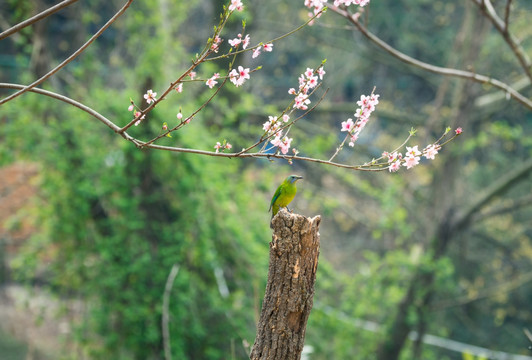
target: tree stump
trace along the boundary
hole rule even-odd
[[[285,360],[300,359],[303,348],[307,321],[313,304],[314,289],[319,253],[319,225],[322,217],[318,216],[311,219],[298,214],[293,214],[282,208],[272,220],[273,234],[270,246],[270,255],[268,277],[260,318],[257,327],[257,335],[249,358],[253,360],[280,359]]]

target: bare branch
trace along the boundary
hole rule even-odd
[[[49,91],[38,88],[33,88],[28,91],[47,96],[64,102],[68,104],[76,107],[87,113],[103,123],[117,133],[121,134],[125,139],[133,142],[137,144],[137,140],[130,136],[126,133],[120,133],[120,127],[115,124],[110,120],[96,111],[89,107],[72,99],[62,95]],[[18,84],[4,83],[0,83],[0,88],[15,89],[24,89],[25,86]]]
[[[490,0],[472,0],[480,9],[484,15],[488,18],[499,32],[509,46],[521,65],[525,73],[532,82],[532,64],[529,57],[524,50],[518,43],[518,42],[509,31],[508,24],[508,19],[510,10],[511,0],[508,0],[506,5],[505,20],[500,19],[492,5]]]
[[[106,30],[113,22],[125,12],[133,0],[128,0],[125,4],[104,26],[97,32],[81,47],[70,56],[57,66],[49,72],[31,84],[25,87],[13,94],[1,100],[0,101],[0,105],[1,105],[32,89],[46,80],[56,73],[74,59],[80,54]]]
[[[330,8],[333,11],[349,20],[364,36],[379,47],[398,59],[406,63],[437,74],[467,79],[483,84],[489,84],[499,89],[504,91],[519,102],[532,111],[532,101],[505,83],[499,80],[472,72],[436,66],[421,61],[411,57],[399,51],[372,33],[359,22],[356,16],[340,8],[331,5]]]
[[[25,27],[30,25],[58,11],[65,7],[71,5],[79,0],[65,0],[57,5],[51,7],[44,11],[16,25],[1,33],[0,34],[0,40],[1,40],[19,31]]]
[[[469,203],[471,204],[461,212],[456,215],[454,224],[458,228],[465,226],[471,220],[472,216],[480,210],[484,206],[490,202],[494,198],[502,194],[511,187],[532,172],[532,159],[524,163],[522,166],[507,174],[494,183],[477,196],[478,197]]]
[[[511,9],[511,6],[512,0],[507,0],[506,6],[505,9],[504,25],[505,31],[509,31],[509,17]]]

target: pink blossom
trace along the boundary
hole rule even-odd
[[[206,85],[210,88],[212,89],[218,82],[215,80],[218,79],[220,77],[219,73],[215,73],[213,76],[206,81]]]
[[[413,147],[408,147],[407,145],[406,150],[407,148],[406,156],[415,157],[422,155],[420,154],[422,153],[418,150],[418,146],[417,145]]]
[[[463,130],[461,129],[463,128],[459,127],[455,130],[456,135],[457,135],[461,134]]]
[[[231,70],[230,74],[229,72],[230,81],[237,87],[241,86],[245,81],[246,79],[250,79],[250,77],[249,73],[250,69],[248,68],[243,68],[242,66],[238,66],[238,71],[235,69]]]
[[[130,106],[129,104],[128,111],[133,111],[134,110],[134,106],[132,103]]]
[[[182,111],[179,111],[176,116],[178,120],[181,120],[183,116],[181,112]]]
[[[144,98],[145,98],[148,104],[150,104],[158,99],[156,99],[157,94],[158,93],[154,92],[150,89],[150,91],[149,89],[145,95],[144,93]]]
[[[273,45],[272,43],[268,43],[263,45],[264,51],[271,52],[273,49]]]
[[[212,50],[216,53],[218,53],[219,48],[219,44],[223,41],[222,40],[218,35],[216,35],[211,46],[211,50]]]
[[[139,125],[142,120],[144,120],[145,116],[146,115],[143,115],[141,116],[141,112],[137,111],[135,111],[134,116],[134,118],[139,118],[137,117],[142,116],[136,121],[134,125],[137,126]]]
[[[182,93],[183,89],[183,85],[181,82],[175,89],[178,93]]]
[[[352,119],[350,118],[346,121],[342,122],[342,127],[341,131],[343,132],[344,131],[351,132],[355,125]]]
[[[358,138],[359,132],[355,132],[350,138],[350,142],[347,144],[351,147],[354,147],[354,145],[356,141]]]
[[[232,39],[228,40],[228,43],[233,47],[237,46],[238,45],[242,42],[241,35],[240,33],[237,38]]]
[[[293,107],[301,110],[307,110],[308,108],[308,106],[306,106],[312,102],[308,99],[308,95],[301,93],[299,94],[298,94],[294,100],[295,101]]]
[[[290,120],[290,116],[286,114],[285,113],[282,117],[283,121],[286,123]]]
[[[398,161],[394,161],[389,165],[388,170],[389,168],[389,172],[395,172],[399,170],[401,164],[400,161],[396,160]]]
[[[296,95],[296,90],[294,88],[290,88],[288,91],[288,93],[292,95]]]
[[[225,148],[228,150],[232,148],[232,145],[230,143],[226,143]]]
[[[192,71],[187,75],[189,76],[191,80],[195,80],[194,79],[196,76],[197,75],[196,72]]]
[[[214,147],[216,150],[216,152],[217,154],[222,147],[221,143],[219,142],[218,141]]]
[[[261,52],[261,48],[260,46],[258,47],[257,48],[253,50],[252,57],[253,58],[255,58],[259,56]]]
[[[321,80],[323,80],[323,76],[327,73],[323,70],[323,67],[319,67],[321,68],[318,68],[317,72],[320,79]]]
[[[438,154],[438,151],[441,147],[439,145],[431,144],[432,145],[428,145],[423,151],[423,155],[428,159],[435,159],[435,155]]]
[[[162,129],[165,131],[169,130],[168,129],[167,123],[165,123],[167,122],[163,123]]]
[[[405,162],[404,160],[403,166],[406,166],[408,170],[409,169],[420,163],[419,162],[420,158],[418,157],[407,156],[406,158],[405,156]]]
[[[275,146],[277,146],[281,150],[282,154],[287,154],[290,148],[291,143],[293,139],[286,136],[284,136],[281,140],[280,136],[279,136],[275,138],[270,142]]]
[[[243,50],[244,48],[245,50],[248,46],[250,42],[250,37],[248,33],[243,40],[242,43]]]
[[[229,11],[235,11],[233,10],[242,11],[243,9],[243,5],[241,1],[242,0],[231,0],[231,3],[228,8]]]

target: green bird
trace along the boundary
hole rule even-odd
[[[296,181],[303,178],[302,176],[294,175],[289,175],[277,189],[271,200],[270,209],[268,209],[272,211],[272,218],[277,214],[281,207],[287,207],[289,203],[293,200],[296,194],[297,190],[296,185]]]

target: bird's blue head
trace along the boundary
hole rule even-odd
[[[297,180],[302,179],[304,178],[302,176],[294,175],[290,175],[286,180],[291,183],[295,183]]]

